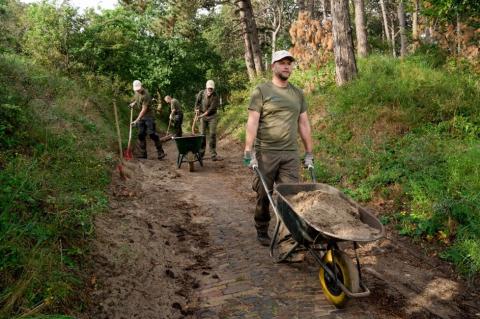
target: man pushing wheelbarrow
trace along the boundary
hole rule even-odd
[[[287,50],[273,53],[272,62],[273,80],[256,87],[251,97],[246,130],[246,141],[244,155],[244,163],[253,169],[255,173],[253,188],[257,193],[257,200],[254,218],[258,241],[264,246],[270,246],[270,253],[275,262],[290,261],[302,261],[295,257],[304,257],[303,253],[308,251],[320,268],[318,277],[323,291],[327,299],[337,307],[344,307],[349,298],[369,296],[370,292],[362,281],[360,261],[357,254],[358,242],[368,242],[381,238],[384,232],[383,227],[378,219],[333,187],[325,184],[316,183],[313,170],[312,140],[305,99],[301,90],[288,83],[294,59]],[[314,182],[299,184],[299,158],[297,148],[297,132],[299,132],[305,148],[304,166],[309,168]],[[354,264],[338,243],[352,241],[356,264]],[[277,220],[272,240],[268,233],[270,218],[269,208],[271,204]],[[285,232],[280,234],[282,227]]]
[[[271,67],[273,75],[272,81],[258,85],[253,92],[248,109],[248,117],[246,129],[246,140],[244,154],[244,163],[250,167],[257,165],[259,170],[264,177],[268,190],[272,189],[275,183],[299,183],[299,169],[300,163],[298,155],[297,138],[297,132],[299,133],[305,148],[304,164],[308,167],[313,165],[311,130],[307,113],[307,104],[302,91],[287,81],[292,73],[294,58],[288,51],[278,51],[273,54]],[[268,234],[268,229],[270,220],[269,199],[257,175],[253,182],[253,188],[257,193],[254,221],[257,232],[257,238],[261,245],[266,246],[270,245],[270,238]]]

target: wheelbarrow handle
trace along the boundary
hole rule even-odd
[[[258,165],[253,165],[252,168],[256,174],[259,178],[261,182],[269,200],[269,201],[273,208],[275,215],[276,215],[278,219],[280,216],[278,212],[277,208],[273,200],[272,194],[273,192],[273,190],[269,190],[268,188],[264,177],[260,171],[258,167]]]

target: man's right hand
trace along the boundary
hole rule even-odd
[[[129,108],[133,108],[135,106],[136,102],[133,102],[129,104]]]
[[[255,153],[250,151],[245,151],[244,154],[243,160],[244,166],[248,166],[248,167],[253,169],[254,166],[258,167],[258,162],[255,156]]]

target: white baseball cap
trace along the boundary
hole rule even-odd
[[[136,91],[141,89],[142,88],[142,84],[139,80],[135,80],[134,82],[133,80],[133,90]]]
[[[280,50],[273,53],[272,58],[272,62],[270,63],[274,64],[276,62],[286,58],[290,59],[291,61],[295,61],[295,59],[288,51],[284,50]]]
[[[206,83],[206,87],[207,89],[210,88],[215,89],[215,84],[213,80],[208,80]]]

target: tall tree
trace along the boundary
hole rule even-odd
[[[327,6],[329,2],[330,1],[325,0],[321,0],[322,10],[323,21],[324,20],[328,19],[327,18]]]
[[[356,77],[357,73],[357,68],[354,51],[352,36],[352,31],[350,23],[349,9],[348,0],[332,0],[331,4],[333,23],[333,30],[334,50],[336,70],[336,83],[340,86],[347,83]]]
[[[299,13],[305,10],[305,1],[307,0],[297,0],[298,11]]]
[[[385,0],[379,0],[382,13],[383,22],[385,37],[388,43],[390,43],[391,40],[390,35],[388,23],[386,7],[385,2]]]
[[[250,80],[254,79],[256,75],[255,65],[254,63],[253,52],[251,42],[251,36],[249,32],[248,22],[246,14],[246,10],[244,7],[245,3],[242,1],[237,1],[236,4],[238,8],[237,12],[238,11],[242,28],[242,32],[244,41],[244,46],[245,52],[244,57],[248,75]]]
[[[361,57],[366,57],[368,54],[368,47],[367,36],[365,16],[365,8],[363,0],[354,0],[355,12],[355,24],[356,28],[357,48],[357,54]]]
[[[253,63],[255,68],[255,72],[257,76],[261,76],[264,71],[264,67],[262,61],[262,56],[259,43],[258,32],[254,16],[253,11],[252,5],[250,0],[235,0],[236,5],[241,19],[242,27],[244,34],[245,50],[246,54],[245,56],[247,65],[247,69],[249,72],[249,77],[252,78],[250,74],[251,70],[248,69],[251,57],[253,59]]]
[[[406,55],[407,51],[407,44],[406,29],[405,14],[403,0],[399,0],[397,11],[399,24],[400,42],[400,55],[402,58]]]
[[[412,38],[414,47],[414,51],[418,45],[419,38],[418,27],[418,21],[420,8],[419,5],[419,0],[413,0],[413,5],[412,24]]]

